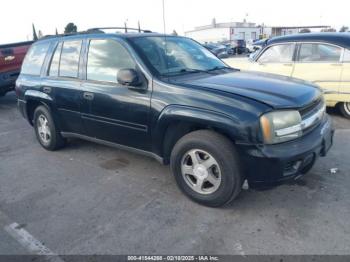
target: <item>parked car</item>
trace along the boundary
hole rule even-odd
[[[29,41],[30,42],[24,42],[2,45],[0,45],[0,96],[4,96],[8,92],[14,89],[16,80],[20,72],[20,69],[25,55],[28,49],[33,42]]]
[[[66,138],[79,138],[136,152],[153,157],[164,164],[170,164],[172,172],[179,187],[188,197],[201,204],[214,207],[224,205],[236,198],[241,190],[243,181],[247,179],[250,186],[269,185],[296,178],[310,170],[319,156],[325,156],[332,144],[333,130],[329,116],[325,112],[325,106],[321,90],[312,84],[279,76],[241,72],[226,66],[223,62],[201,45],[189,38],[151,33],[103,34],[99,33],[48,38],[37,41],[31,48],[26,57],[16,87],[19,110],[34,128],[36,136],[41,146],[48,150],[57,150],[66,144]]]
[[[246,41],[244,40],[233,40],[231,41],[233,48],[234,54],[242,54],[247,52],[247,50]]]
[[[227,47],[224,45],[208,44],[204,44],[205,49],[206,48],[219,58],[225,58],[229,57],[229,55]]]
[[[252,56],[250,60],[243,61],[227,60],[226,62],[233,67],[247,70],[273,73],[286,76],[290,76],[313,82],[324,89],[327,106],[333,107],[337,106],[345,117],[350,118],[350,35],[338,33],[311,33],[294,35],[275,38],[268,40],[267,45],[263,50],[256,55]]]

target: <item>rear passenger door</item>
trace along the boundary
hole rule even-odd
[[[83,125],[80,114],[81,101],[82,97],[82,92],[80,87],[81,81],[79,78],[80,56],[82,45],[82,40],[67,40],[58,43],[52,56],[46,78],[43,83],[44,92],[50,93],[54,97],[57,110],[58,117],[60,124],[61,131],[75,133],[84,133]]]
[[[88,43],[86,61],[86,74],[84,83],[82,84],[83,94],[83,100],[82,117],[86,127],[89,136],[99,139],[144,150],[150,150],[149,117],[151,90],[148,86],[147,81],[139,70],[134,58],[124,45],[119,41],[115,39],[90,39]],[[120,85],[117,81],[117,74],[120,69],[128,69],[132,68],[138,71],[143,79],[143,90],[129,86]]]
[[[294,65],[293,60],[295,48],[295,43],[287,43],[285,44],[277,44],[266,48],[263,52],[258,58],[256,62],[252,64],[249,70],[263,72],[276,74],[290,77],[292,74]]]

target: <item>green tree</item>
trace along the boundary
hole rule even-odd
[[[39,39],[38,38],[34,24],[32,23],[33,36],[33,40],[35,41]]]
[[[65,28],[64,31],[65,34],[74,33],[78,32],[77,31],[77,26],[73,23],[68,23]]]
[[[342,26],[340,30],[338,31],[341,32],[348,32],[349,31],[349,27],[345,26]]]
[[[305,29],[302,29],[298,32],[301,33],[311,33],[311,30],[307,28],[303,28]]]
[[[329,27],[330,28],[325,28],[320,31],[322,32],[336,32],[336,29]]]

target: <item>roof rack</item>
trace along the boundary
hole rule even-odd
[[[94,28],[91,28],[85,31],[89,33],[92,32],[99,32],[104,33],[103,30],[109,30],[113,29],[124,30],[125,33],[128,33],[129,29],[131,31],[136,31],[140,33],[152,33],[152,31],[150,30],[145,30],[138,28],[120,27],[98,27]]]

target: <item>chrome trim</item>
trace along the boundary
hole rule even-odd
[[[296,125],[289,127],[281,129],[275,131],[276,136],[278,136],[279,137],[288,135],[296,133],[302,130],[301,125],[302,124],[297,124],[299,125]]]
[[[305,119],[301,122],[301,127],[302,129],[306,129],[313,125],[314,124],[318,121],[321,120],[326,110],[326,106],[324,103],[321,108],[315,113],[309,117]]]
[[[164,159],[160,156],[154,153],[147,151],[127,146],[107,141],[87,136],[75,133],[67,132],[61,132],[61,135],[66,138],[77,138],[81,139],[100,144],[113,147],[131,152],[143,155],[154,158],[155,159],[162,164],[165,164]]]
[[[324,103],[321,108],[316,112],[309,117],[301,121],[301,123],[293,126],[277,130],[275,130],[275,132],[276,136],[280,137],[293,134],[306,129],[310,127],[316,123],[316,122],[320,121],[325,113],[326,109],[326,105]]]

